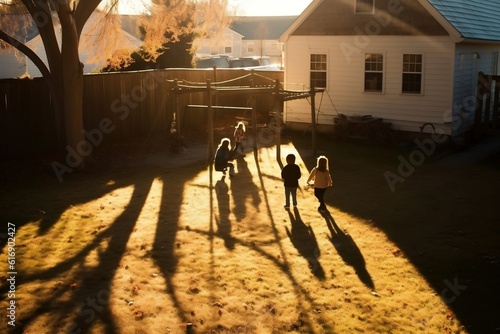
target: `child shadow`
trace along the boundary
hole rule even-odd
[[[215,186],[215,190],[218,202],[219,220],[217,221],[218,231],[219,236],[224,240],[225,247],[229,249],[234,249],[235,242],[233,237],[231,235],[231,223],[229,217],[230,213],[229,194],[229,188],[225,181],[225,175],[223,175],[221,179],[216,182]]]
[[[356,244],[350,235],[341,230],[329,212],[325,210],[321,212],[322,215],[326,222],[331,234],[330,240],[345,263],[353,267],[358,277],[366,286],[372,290],[375,289],[373,281],[366,268],[364,257]]]
[[[241,221],[246,217],[246,206],[250,197],[253,205],[257,210],[262,200],[261,199],[259,193],[259,189],[253,180],[253,176],[250,171],[246,160],[242,157],[236,159],[237,175],[231,178],[231,192],[234,203],[234,208],[233,212],[238,222]]]
[[[318,259],[320,255],[320,251],[313,229],[309,226],[305,225],[300,216],[298,209],[294,207],[293,214],[291,210],[287,210],[291,221],[291,230],[285,226],[286,232],[292,243],[302,257],[303,256],[309,263],[309,268],[316,277],[322,281],[325,277],[325,273]]]

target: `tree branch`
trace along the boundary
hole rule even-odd
[[[103,1],[101,0],[87,0],[85,1],[79,1],[75,11],[74,15],[77,31],[79,37],[85,24],[91,15],[96,9],[98,5]]]

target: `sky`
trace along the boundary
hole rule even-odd
[[[313,1],[311,0],[228,0],[229,6],[237,9],[236,14],[240,16],[291,16],[300,15],[305,8]]]
[[[236,15],[241,16],[299,16],[305,8],[313,1],[311,0],[228,0],[229,8],[230,9],[236,10]],[[137,7],[141,7],[136,4],[142,3],[140,1],[129,0],[121,2],[123,3],[121,12],[124,14],[137,13],[137,8],[134,8],[134,3]]]

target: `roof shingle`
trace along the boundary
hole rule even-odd
[[[429,3],[436,8],[450,24],[454,26],[457,31],[465,38],[472,39],[500,41],[500,1],[496,0],[428,0]]]

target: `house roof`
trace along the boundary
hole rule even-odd
[[[448,34],[456,43],[464,40],[473,41],[491,41],[500,42],[500,0],[414,0],[410,2],[404,2],[404,10],[386,25],[381,26],[380,34],[384,35],[405,34],[424,34],[437,35]],[[353,33],[350,27],[364,24],[362,16],[352,16],[352,2],[347,0],[313,0],[297,19],[288,27],[280,37],[281,41],[285,40],[291,35],[348,35]],[[378,2],[378,6],[389,6],[390,0],[384,0],[388,3]],[[351,8],[346,8],[347,4],[351,4]],[[351,24],[346,23],[347,19]]]
[[[427,0],[462,36],[464,38],[468,39],[489,40],[500,41],[500,2],[497,0]]]
[[[8,22],[10,24],[15,26],[19,28],[18,30],[14,31],[12,37],[23,43],[32,39],[38,35],[38,30],[31,16],[27,14],[4,14],[0,16],[0,21]],[[8,21],[8,19],[13,21]]]
[[[245,17],[235,17],[229,27],[236,32],[242,35],[244,40],[278,40],[281,35],[295,20],[298,16],[281,16]]]

